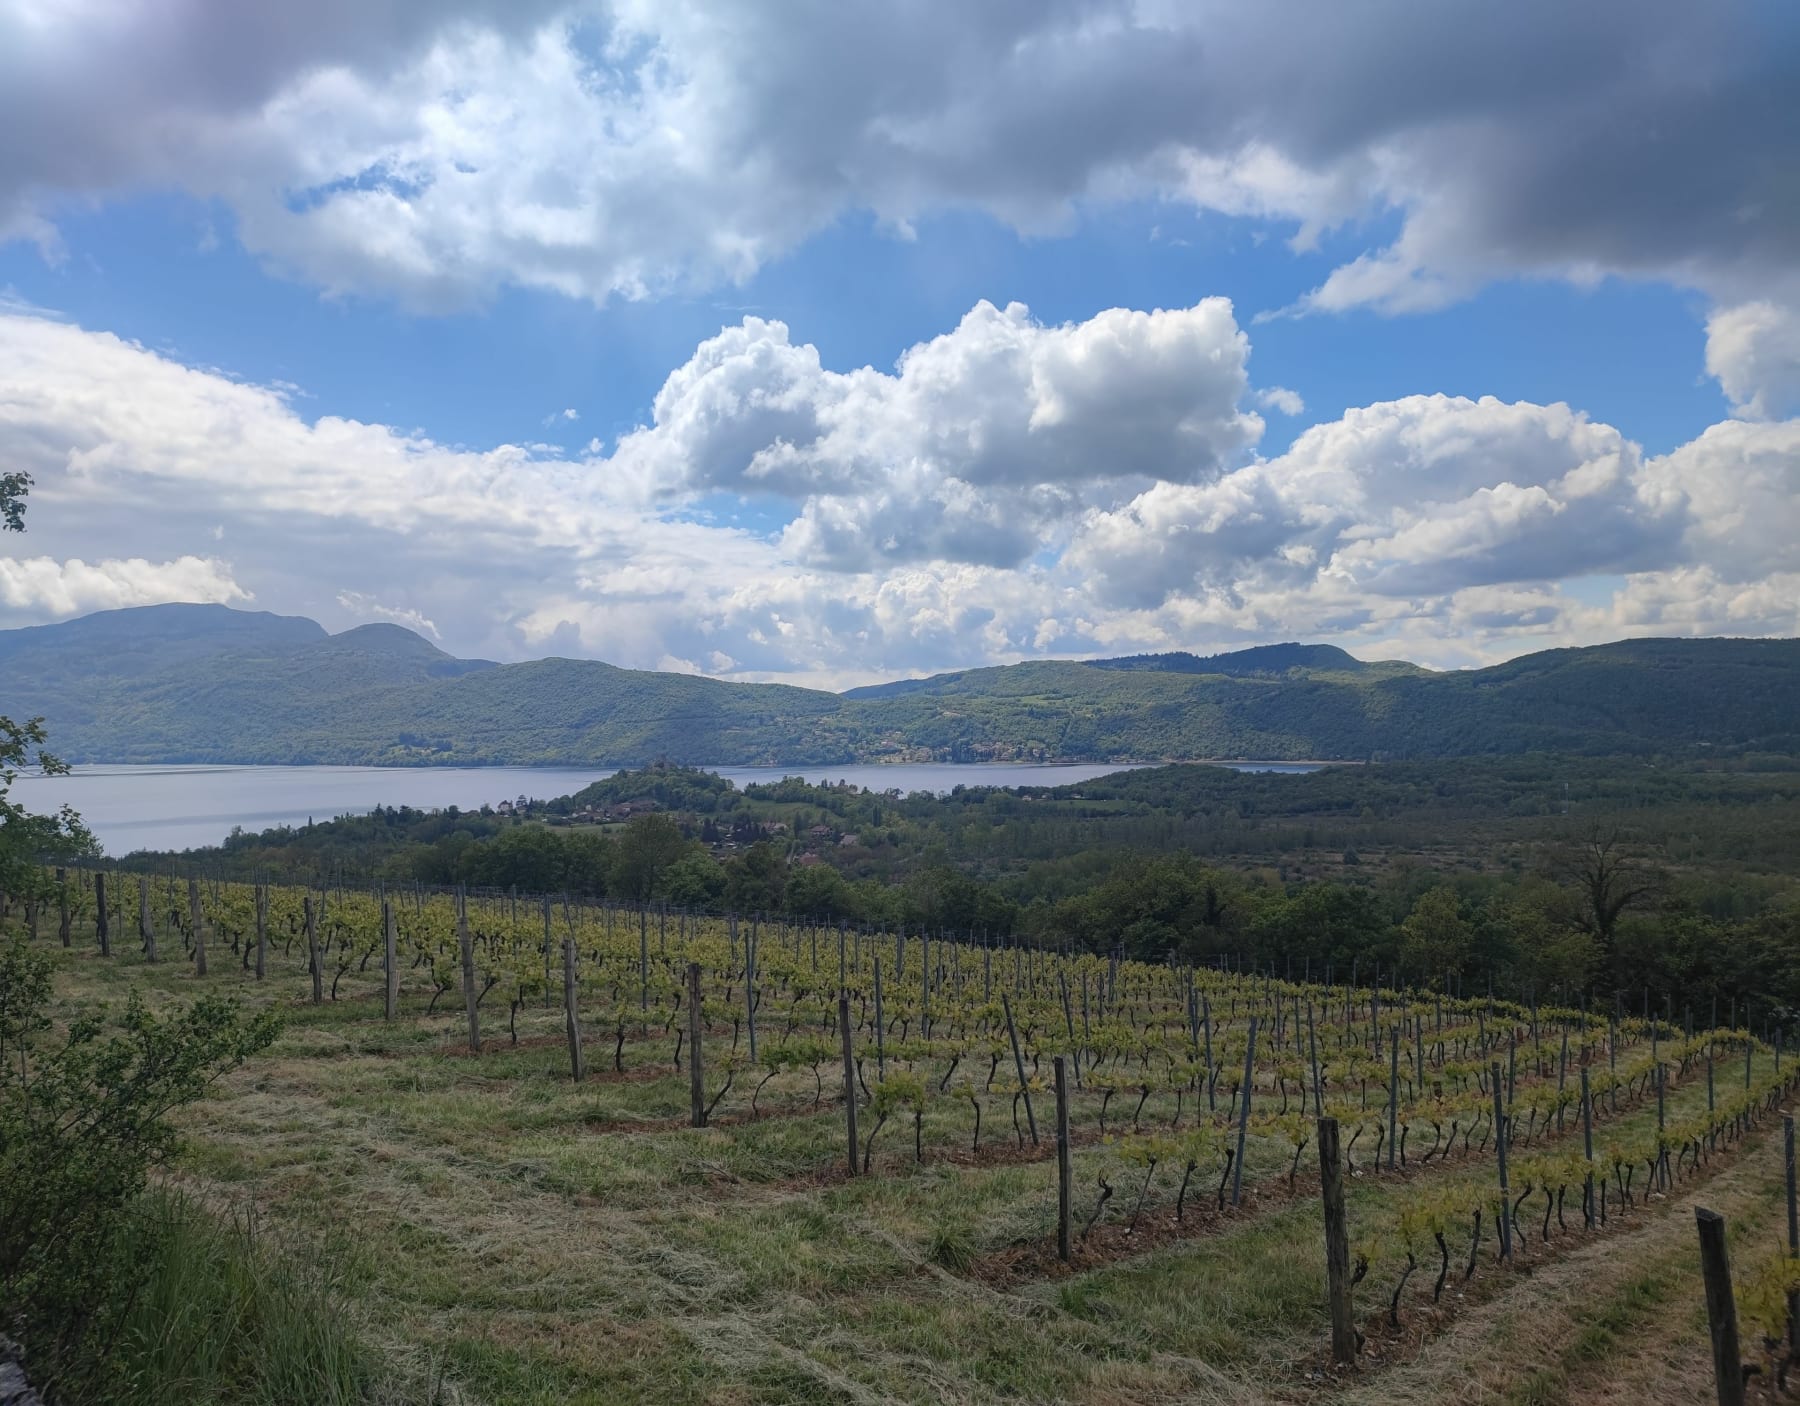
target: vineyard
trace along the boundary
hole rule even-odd
[[[83,1001],[135,984],[178,996],[205,982],[289,1010],[283,1043],[195,1116],[186,1175],[222,1199],[241,1198],[323,1254],[338,1255],[372,1328],[449,1400],[1291,1400],[1331,1389],[1380,1396],[1581,1263],[1632,1260],[1699,1196],[1740,1199],[1754,1222],[1781,1204],[1759,1181],[1780,1173],[1778,1129],[1798,1071],[1778,1032],[1625,1006],[1577,1008],[1144,963],[963,940],[492,894],[316,890],[71,871],[24,918],[40,945],[61,946]],[[1768,1385],[1783,1377],[1794,1259],[1768,1236],[1740,1254],[1746,1353]],[[1347,1192],[1346,1319],[1334,1344],[1321,1206],[1320,1119],[1329,1119]]]

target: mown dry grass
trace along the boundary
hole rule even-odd
[[[248,1207],[337,1268],[359,1324],[429,1400],[501,1403],[658,1403],[1067,1401],[1080,1403],[1382,1401],[1687,1401],[1706,1370],[1689,1210],[1696,1193],[1749,1223],[1775,1206],[1768,1140],[1717,1167],[1702,1194],[1686,1186],[1593,1242],[1576,1233],[1528,1255],[1524,1272],[1481,1271],[1424,1345],[1387,1344],[1346,1380],[1324,1374],[1324,1266],[1317,1203],[1306,1193],[1282,1204],[1288,1152],[1254,1144],[1246,1179],[1270,1204],[1143,1249],[1113,1230],[1103,1263],[1076,1273],[983,1277],[979,1265],[1054,1233],[1054,1162],[993,1153],[970,1162],[968,1107],[937,1100],[922,1129],[926,1160],[914,1166],[911,1125],[890,1124],[876,1144],[874,1177],[844,1177],[841,1109],[805,1069],[772,1082],[762,1103],[787,1115],[699,1131],[670,1125],[687,1110],[687,1077],[668,1066],[672,1039],[627,1041],[627,1079],[609,1078],[612,1042],[595,1031],[588,1083],[569,1083],[554,1012],[520,1012],[520,1048],[508,1045],[503,1012],[488,1020],[491,1050],[478,1059],[449,1057],[462,1017],[409,995],[400,1021],[385,1023],[368,982],[346,978],[337,1003],[304,1004],[305,981],[284,965],[259,987],[221,954],[206,985],[283,1005],[289,1021],[277,1044],[186,1117],[189,1145],[174,1177],[215,1204]],[[180,961],[103,960],[79,947],[60,957],[60,989],[71,1006],[121,997],[130,983],[172,1000],[201,986]],[[1355,1232],[1392,1230],[1403,1185],[1359,1178],[1350,1197]],[[1080,1202],[1113,1153],[1093,1142],[1075,1153]],[[987,1106],[983,1146],[1017,1146],[1005,1100]],[[1702,1085],[1674,1089],[1671,1116],[1704,1103]],[[741,1083],[720,1111],[747,1116],[750,1086]],[[1153,1216],[1174,1199],[1173,1175],[1152,1193]],[[1371,1282],[1358,1305],[1372,1315],[1388,1287]],[[1082,1096],[1075,1122],[1091,1128],[1098,1100]],[[1629,1130],[1655,1118],[1647,1106],[1619,1120]],[[1480,1161],[1440,1175],[1485,1179]]]

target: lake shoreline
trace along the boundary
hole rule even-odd
[[[571,767],[449,766],[379,766],[348,764],[85,763],[64,776],[20,775],[11,798],[31,812],[45,813],[67,803],[78,812],[110,856],[145,850],[172,851],[219,846],[236,830],[252,833],[384,809],[474,812],[521,798],[543,801],[571,795],[624,769],[596,764]],[[789,764],[765,767],[721,765],[703,768],[741,787],[798,778],[813,784],[846,784],[877,793],[892,791],[949,794],[960,787],[1023,790],[1073,786],[1166,763],[860,763]],[[1320,769],[1314,762],[1246,760],[1185,763],[1227,769],[1298,774]]]
[[[967,771],[1021,769],[1147,769],[1165,766],[1300,767],[1367,766],[1362,759],[1307,758],[1212,757],[1189,758],[955,762],[948,760],[890,760],[809,762],[701,762],[668,764],[671,770],[725,771],[794,769],[789,774],[813,773],[837,767],[860,769],[906,769],[924,767],[951,767]],[[622,771],[650,769],[655,763],[625,762],[548,761],[531,763],[460,761],[405,763],[381,762],[308,762],[125,760],[85,759],[67,762],[72,776],[89,771],[130,768],[136,773],[162,770],[179,772],[257,770],[313,771],[342,770],[389,772],[397,774],[448,772],[563,772],[589,769],[614,774]],[[27,771],[20,774],[41,777],[41,772]]]

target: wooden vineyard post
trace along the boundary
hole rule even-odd
[[[1783,1119],[1786,1204],[1787,1208],[1788,1246],[1790,1256],[1800,1256],[1800,1200],[1797,1196],[1795,1128],[1793,1116],[1789,1115]],[[1790,1291],[1787,1297],[1789,1340],[1790,1351],[1800,1352],[1800,1292]]]
[[[1209,1112],[1216,1112],[1216,1081],[1214,1074],[1212,1028],[1209,999],[1204,993],[1201,997],[1202,1023],[1204,1043],[1205,1073]],[[1085,1033],[1085,1005],[1084,1007],[1084,1035]]]
[[[921,932],[921,956],[922,978],[920,1028],[921,1037],[929,1043],[931,979],[929,930],[928,927]]]
[[[1313,1080],[1314,1108],[1315,1115],[1323,1114],[1321,1069],[1319,1059],[1313,1005],[1310,998],[1307,1003],[1307,1034]]]
[[[1016,1075],[1027,1115],[1027,1121],[1033,1147],[1037,1146],[1039,1142],[1033,1107],[1023,1065],[1021,1052],[1016,1026],[1007,994],[1003,990],[1002,995],[1003,1009],[1014,1059]]]
[[[551,901],[549,894],[544,894],[541,901],[541,910],[543,933],[543,949],[545,992],[545,1007],[549,1006],[549,993],[551,988],[553,951]],[[567,911],[567,896],[565,891],[564,902]]]
[[[157,949],[154,922],[152,917],[148,874],[140,874],[138,887],[139,897],[139,933],[142,949],[147,963],[157,962]]]
[[[256,955],[254,973],[258,981],[265,979],[266,965],[268,894],[266,886],[260,883],[255,886],[253,903],[255,918]]]
[[[647,910],[640,906],[639,913],[640,925],[640,1012],[647,1015],[648,1007],[648,953],[647,930]]]
[[[885,1079],[885,1048],[884,1041],[885,1033],[881,958],[877,955],[873,960],[874,1006],[876,1033],[876,1048],[878,1067],[878,1081]]]
[[[1056,1140],[1058,1175],[1058,1255],[1065,1264],[1071,1257],[1071,1216],[1072,1174],[1067,1083],[1064,1056],[1058,1055],[1053,1058],[1056,1105]]]
[[[857,1111],[855,1091],[855,1075],[849,1002],[847,993],[840,991],[838,1006],[838,1019],[841,1044],[847,1141],[847,1162],[849,1175],[854,1178],[859,1172],[858,1150]]]
[[[96,935],[101,955],[110,957],[110,938],[105,887],[105,876],[103,872],[95,872],[96,914]]]
[[[1322,1116],[1316,1121],[1326,1242],[1326,1257],[1333,1361],[1345,1365],[1354,1361],[1357,1346],[1351,1297],[1348,1230],[1340,1156],[1338,1120],[1334,1117]]]
[[[755,942],[746,942],[744,957],[745,1007],[750,1062],[755,1065],[758,1059],[757,1046],[755,983],[755,963],[756,957]],[[734,914],[731,919],[731,930],[735,944],[736,918]]]
[[[382,902],[382,921],[384,937],[384,1019],[391,1021],[396,1017],[399,976],[397,956],[397,919],[390,901],[384,898]]]
[[[1495,1140],[1500,1188],[1500,1203],[1498,1219],[1503,1259],[1512,1259],[1510,1210],[1511,1206],[1507,1164],[1507,1128],[1502,1096],[1499,1064],[1497,1060],[1490,1064],[1491,1087],[1493,1091]]]
[[[1239,1120],[1233,1169],[1232,1207],[1237,1207],[1240,1203],[1248,1120],[1251,1103],[1255,1046],[1259,1019],[1252,1015],[1248,1026],[1244,1076],[1240,1094]]]
[[[1610,1094],[1611,1111],[1615,1116],[1618,1112],[1617,1051],[1622,1028],[1616,1019],[1609,1025],[1608,1046]]]
[[[1067,1033],[1072,1050],[1077,1050],[1073,1021],[1072,1005],[1065,975],[1059,970],[1057,976]],[[1078,1051],[1073,1058],[1073,1071],[1077,1087],[1080,1087],[1080,1061]]]
[[[1585,1063],[1580,1070],[1580,1092],[1584,1141],[1584,1154],[1588,1169],[1586,1175],[1586,1223],[1591,1228],[1597,1213],[1593,1201],[1595,1191],[1593,1164],[1594,1160],[1591,1098],[1589,1072]]]
[[[207,958],[199,887],[197,879],[190,877],[188,887],[189,913],[193,939],[196,976],[207,975]]]
[[[1707,1312],[1712,1344],[1718,1406],[1743,1406],[1745,1398],[1742,1360],[1730,1272],[1724,1218],[1712,1210],[1696,1206],[1695,1211],[1699,1240]]]
[[[308,970],[312,978],[312,1004],[320,1004],[322,1000],[322,976],[317,944],[315,910],[312,896],[307,894],[303,896],[303,918],[308,956]]]
[[[1387,1166],[1389,1170],[1395,1170],[1396,1164],[1398,1089],[1398,1067],[1400,1035],[1397,1026],[1391,1034],[1390,1047],[1390,1083],[1388,1103],[1388,1125],[1386,1145]]]
[[[568,1042],[572,1081],[580,1083],[584,1078],[583,1048],[578,1016],[575,939],[566,937],[563,944],[563,970],[565,1029]]]
[[[469,1049],[472,1054],[478,1054],[481,1048],[472,938],[469,930],[466,909],[466,896],[459,887],[457,898],[457,927],[461,959],[462,979],[468,1026]],[[315,990],[319,978],[315,974]]]
[[[1563,1105],[1562,1098],[1564,1093],[1569,1060],[1569,1032],[1566,1023],[1563,1030],[1559,1057],[1557,1091],[1558,1096],[1557,1125],[1559,1135],[1563,1127]]]
[[[687,971],[689,1032],[689,1062],[691,1114],[691,1125],[696,1128],[705,1127],[706,1121],[702,1041],[704,1028],[703,997],[701,968],[698,962],[690,962]]]

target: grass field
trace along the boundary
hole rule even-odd
[[[57,949],[58,991],[68,1007],[120,999],[132,984],[164,1001],[215,988],[283,1006],[287,1022],[276,1044],[183,1116],[189,1145],[170,1179],[218,1210],[253,1217],[274,1243],[326,1272],[359,1334],[378,1354],[390,1400],[507,1403],[987,1402],[1710,1401],[1712,1388],[1691,1208],[1698,1199],[1732,1216],[1743,1256],[1771,1253],[1783,1231],[1778,1121],[1594,1236],[1572,1226],[1545,1246],[1534,1227],[1515,1268],[1495,1267],[1489,1241],[1473,1279],[1460,1282],[1465,1236],[1440,1305],[1430,1303],[1436,1258],[1409,1282],[1397,1333],[1385,1326],[1392,1277],[1372,1273],[1356,1303],[1369,1346],[1353,1372],[1330,1370],[1316,1160],[1309,1149],[1290,1194],[1287,1149],[1252,1138],[1242,1209],[1216,1213],[1212,1185],[1194,1189],[1184,1223],[1174,1223],[1175,1173],[1156,1180],[1135,1234],[1125,1232],[1140,1173],[1123,1180],[1114,1151],[1094,1137],[1097,1098],[1075,1097],[1077,1214],[1086,1218],[1102,1171],[1119,1190],[1071,1269],[1050,1256],[1056,1201],[1052,1140],[1021,1149],[1002,1100],[992,1099],[980,1154],[971,1153],[969,1119],[945,1099],[929,1103],[916,1162],[910,1120],[893,1119],[874,1144],[872,1176],[845,1175],[842,1105],[804,1069],[776,1077],[751,1118],[747,1086],[733,1091],[705,1130],[685,1127],[689,1085],[662,1037],[626,1041],[623,1076],[611,1072],[612,1041],[595,1036],[588,1081],[570,1083],[558,1012],[523,1011],[515,1048],[501,1029],[478,1058],[460,1051],[462,1012],[408,994],[399,1020],[383,1022],[377,978],[346,976],[337,1000],[311,1006],[306,981],[283,966],[259,985],[225,952],[202,980],[174,952],[152,967],[133,953],[102,958],[81,943]],[[1473,1155],[1442,1170],[1352,1180],[1352,1237],[1390,1239],[1415,1177],[1491,1179],[1492,1160]],[[1670,1118],[1705,1105],[1704,1081],[1691,1078],[1669,1090]],[[1654,1127],[1654,1101],[1624,1112],[1608,1131]]]

